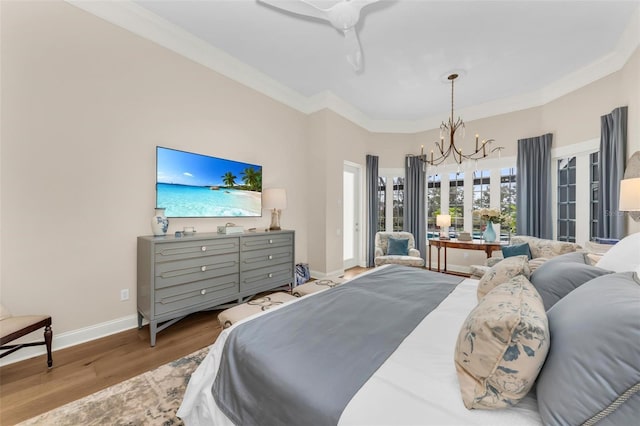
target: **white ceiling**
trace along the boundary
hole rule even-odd
[[[327,23],[282,12],[251,0],[211,0],[205,1],[139,0],[129,6],[129,10],[154,19],[172,32],[186,34],[225,52],[243,63],[234,67],[254,88],[266,82],[265,94],[280,90],[279,100],[293,99],[292,106],[307,98],[318,107],[331,107],[372,129],[385,128],[380,123],[400,123],[434,127],[447,117],[450,109],[450,86],[445,77],[453,70],[462,70],[462,78],[456,83],[455,110],[469,113],[473,118],[541,104],[619,69],[640,42],[640,1],[451,1],[383,0],[364,8],[358,27],[364,58],[364,70],[357,75],[346,61],[343,49],[343,36]],[[313,3],[327,7],[337,2],[320,0]],[[166,33],[164,44],[172,44]],[[190,57],[203,55],[192,50]],[[172,48],[179,51],[178,42]]]

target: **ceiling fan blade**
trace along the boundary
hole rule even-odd
[[[370,4],[372,4],[377,2],[380,0],[351,0],[350,3],[353,6],[358,10],[360,10]]]
[[[287,11],[296,14],[304,16],[308,16],[325,20],[329,20],[328,17],[327,10],[318,7],[304,0],[289,1],[275,0],[258,0],[258,2],[263,3],[272,7]]]
[[[351,65],[353,67],[354,71],[358,72],[362,70],[362,52],[361,48],[355,27],[349,28],[351,29],[344,30],[345,42],[345,48],[347,60]]]

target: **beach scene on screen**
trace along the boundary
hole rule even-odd
[[[262,166],[166,148],[157,147],[156,207],[165,209],[166,217],[261,217]]]

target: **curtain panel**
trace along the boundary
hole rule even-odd
[[[516,232],[520,235],[525,235],[552,240],[552,210],[551,201],[552,197],[551,186],[551,156],[552,134],[546,134],[542,136],[518,140],[517,169],[516,189],[517,195]]]
[[[379,217],[378,194],[378,156],[370,155],[366,155],[366,180],[367,202],[367,267],[371,267],[375,266],[374,262],[375,254],[375,236],[377,229]]]
[[[626,158],[627,130],[627,106],[614,109],[611,113],[601,117],[600,161],[599,166],[599,182],[597,216],[597,236],[603,238],[620,239],[624,237],[624,217],[619,211],[620,180],[623,178]]]
[[[425,201],[426,179],[426,175],[419,157],[415,156],[407,156],[407,160],[405,166],[404,208],[403,220],[404,222],[404,230],[413,234],[417,248],[420,252],[422,258],[426,260],[426,206]]]

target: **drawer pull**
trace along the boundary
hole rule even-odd
[[[201,295],[205,295],[206,293],[206,289],[203,289],[200,291]]]
[[[271,256],[270,254],[268,257],[269,260],[272,260],[273,258],[272,254]]]
[[[268,244],[272,244],[273,242],[274,241],[270,239],[268,242],[270,243]]]
[[[207,266],[202,266],[201,269],[202,272],[205,272],[207,268],[205,267]]]
[[[206,246],[202,246],[201,249],[202,252],[204,252],[208,249],[207,248]]]
[[[272,272],[271,274],[270,272],[268,275],[268,278],[272,278],[273,276]]]

